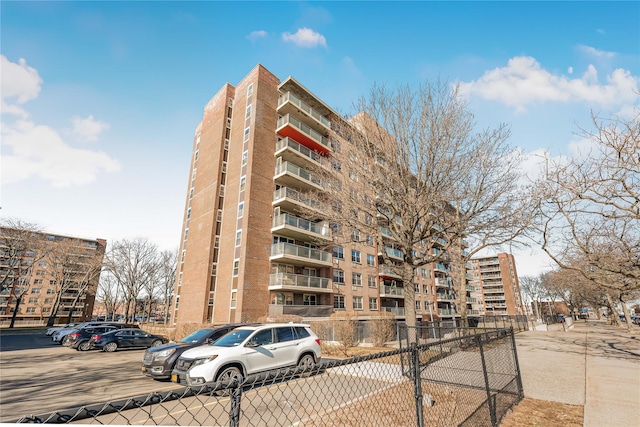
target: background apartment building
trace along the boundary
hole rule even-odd
[[[0,278],[2,285],[0,292],[0,323],[5,325],[10,322],[16,309],[18,297],[20,301],[15,320],[21,323],[39,323],[48,320],[52,311],[56,312],[54,323],[66,323],[71,311],[73,321],[82,321],[91,319],[95,299],[95,295],[106,246],[106,239],[89,239],[0,227]]]
[[[282,81],[259,64],[235,86],[226,83],[205,107],[202,120],[196,128],[185,208],[176,287],[173,322],[185,323],[254,321],[269,316],[296,315],[308,320],[325,318],[340,310],[357,311],[362,320],[386,311],[403,320],[405,313],[405,296],[399,276],[380,262],[382,251],[401,262],[402,254],[394,246],[390,235],[384,248],[377,248],[372,236],[361,235],[358,230],[344,230],[338,225],[330,225],[313,214],[329,208],[307,195],[309,189],[322,190],[325,184],[312,171],[317,167],[332,168],[339,173],[344,142],[333,129],[332,122],[345,120],[292,77]],[[415,270],[414,286],[416,311],[420,319],[456,317],[456,295],[452,288],[449,263],[444,261]],[[350,239],[344,239],[344,233],[353,233]]]
[[[522,299],[515,262],[513,255],[505,253],[500,253],[494,256],[473,259],[474,275],[475,280],[474,285],[481,290],[484,313],[486,315],[519,315],[526,314]]]

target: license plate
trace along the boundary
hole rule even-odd
[[[171,381],[175,383],[178,383],[179,381],[178,375],[174,374],[172,374],[171,377]]]
[[[146,370],[147,370],[145,366],[142,366],[141,368],[142,372],[146,372]]]

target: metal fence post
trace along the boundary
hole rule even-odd
[[[491,420],[491,424],[493,427],[497,427],[497,420],[495,406],[492,400],[491,392],[487,369],[483,348],[482,343],[482,335],[477,335],[476,338],[478,345],[480,355],[481,359],[487,397],[487,403],[490,414]]]
[[[413,361],[414,375],[414,392],[416,405],[417,425],[419,427],[424,427],[423,412],[423,399],[421,387],[420,366],[419,354],[419,350],[416,343],[411,343],[411,353]]]
[[[516,345],[515,336],[512,328],[511,331],[511,339],[512,343],[513,355],[516,371],[516,377],[518,392],[519,399],[523,399],[524,395],[520,369],[519,364]]]
[[[241,402],[242,390],[242,385],[245,379],[241,378],[235,383],[233,388],[230,394],[231,404],[229,414],[229,427],[239,427],[240,423]]]

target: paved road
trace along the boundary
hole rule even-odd
[[[74,406],[106,401],[156,391],[164,391],[176,389],[176,384],[155,381],[144,376],[140,370],[140,364],[144,350],[121,350],[114,353],[106,353],[99,351],[80,352],[51,342],[51,339],[43,334],[29,334],[11,335],[3,334],[0,338],[0,423],[15,420],[24,415],[39,414]]]

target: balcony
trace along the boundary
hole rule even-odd
[[[434,269],[437,271],[439,271],[447,273],[449,272],[449,270],[445,265],[440,263],[436,263],[434,266]]]
[[[313,175],[306,170],[290,162],[285,162],[276,165],[274,177],[280,183],[286,186],[295,187],[314,188],[320,190],[325,190],[325,184],[317,177]]]
[[[276,291],[298,291],[332,293],[331,279],[327,278],[294,274],[282,273],[270,274],[269,286],[269,290]]]
[[[395,240],[391,232],[388,228],[384,227],[383,226],[380,230],[381,235],[389,239],[394,240]]]
[[[310,149],[305,146],[300,144],[292,139],[287,137],[280,140],[276,143],[275,157],[280,156],[283,160],[292,161],[299,164],[303,162],[310,162],[318,166],[330,167],[327,158]]]
[[[301,207],[311,209],[320,212],[326,212],[327,208],[326,205],[297,191],[287,187],[281,187],[274,191],[274,197],[272,205],[281,207],[286,210],[294,210]]]
[[[331,240],[331,229],[328,223],[316,223],[285,213],[273,217],[271,232],[275,233],[276,232],[281,235],[301,240],[308,240],[309,237],[327,240]]]
[[[324,317],[328,318],[334,311],[333,306],[325,305],[283,305],[269,304],[269,317],[278,317],[284,315],[294,315],[308,318],[311,317],[313,318]]]
[[[330,129],[331,125],[329,120],[290,92],[287,92],[279,96],[278,105],[278,112],[282,114],[287,114],[297,112],[304,112],[307,117],[312,118],[312,125],[318,132],[326,134]]]
[[[380,297],[405,298],[404,297],[404,289],[402,288],[390,286],[386,286],[382,285],[384,286],[380,286]]]
[[[472,292],[476,291],[477,289],[473,286],[471,286],[467,285],[466,288],[467,291]]]
[[[456,314],[455,310],[452,309],[438,308],[438,315],[443,316],[455,316]]]
[[[499,295],[495,296],[485,296],[485,301],[505,301],[505,296],[503,295]]]
[[[402,278],[401,277],[398,273],[391,269],[387,268],[383,268],[379,270],[379,276],[385,278],[390,278],[399,280]]]
[[[488,289],[484,288],[483,291],[484,294],[500,294],[504,295],[504,290],[501,286],[498,288],[492,289]]]
[[[449,288],[451,286],[451,282],[450,279],[446,278],[436,278],[435,281],[436,287],[445,287]]]
[[[393,314],[397,316],[404,316],[405,314],[405,308],[403,307],[381,307],[384,312],[388,312]]]
[[[470,315],[480,315],[484,314],[481,310],[477,310],[473,309],[471,310],[467,310],[467,314]]]
[[[396,259],[402,261],[404,261],[404,255],[402,251],[386,246],[385,247],[385,251],[387,255],[391,258]],[[383,252],[379,252],[378,255],[381,256]]]
[[[305,123],[294,117],[289,114],[287,114],[278,119],[277,124],[276,132],[282,136],[291,138],[306,146],[311,149],[320,153],[325,154],[330,150],[330,140],[318,132]]]
[[[287,243],[272,244],[271,251],[270,261],[280,260],[289,262],[294,265],[307,266],[328,267],[332,265],[332,255],[331,253],[303,246]]]
[[[436,293],[436,300],[440,302],[449,302],[454,300],[454,297],[451,295]]]

